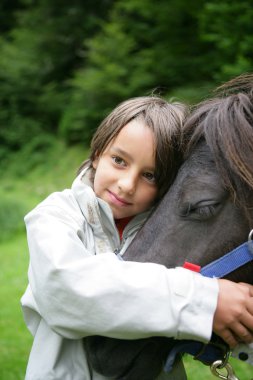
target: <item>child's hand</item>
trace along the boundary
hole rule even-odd
[[[218,279],[219,287],[219,293],[216,311],[214,315],[213,327],[213,331],[222,338],[232,348],[236,346],[240,342],[248,343],[253,342],[253,286],[243,283],[236,283],[222,279]]]

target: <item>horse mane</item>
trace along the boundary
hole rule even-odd
[[[230,81],[219,87],[216,91],[216,97],[207,100],[198,104],[193,110],[191,114],[186,121],[183,132],[183,148],[187,156],[200,140],[205,140],[213,155],[215,163],[223,181],[224,185],[238,204],[245,209],[246,215],[250,215],[249,211],[253,206],[253,197],[250,195],[253,189],[253,74],[247,74],[238,77]]]

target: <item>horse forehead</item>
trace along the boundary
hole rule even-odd
[[[223,186],[222,182],[211,153],[207,150],[205,155],[198,156],[198,151],[196,150],[188,158],[181,167],[178,173],[176,181],[180,182],[181,187],[183,183],[183,187],[196,189],[197,188],[203,189],[207,186],[210,188],[217,189],[217,186],[221,188]]]
[[[205,168],[214,168],[215,166],[214,157],[209,147],[205,141],[202,141],[196,145],[185,157],[183,166],[187,166],[187,169],[193,169],[193,171],[195,167],[204,169]]]
[[[216,169],[215,165],[210,165],[207,167],[201,167],[197,166],[193,167],[189,170],[189,168],[183,168],[181,178],[180,173],[178,178],[180,183],[179,187],[180,189],[180,193],[183,194],[190,191],[199,192],[206,192],[206,191],[218,193],[224,193],[224,187],[221,178],[218,173]]]

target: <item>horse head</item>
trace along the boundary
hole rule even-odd
[[[136,260],[136,251],[138,261],[150,261],[159,263],[169,267],[183,264],[185,260],[201,265],[205,265],[228,252],[246,240],[249,232],[253,227],[253,75],[236,78],[220,88],[224,94],[219,97],[206,101],[197,106],[185,123],[183,141],[184,161],[173,184],[138,235],[124,256],[124,260]],[[252,272],[253,264],[251,263],[246,266],[232,273],[227,277],[235,281],[253,282]]]
[[[182,148],[185,153],[184,162],[179,170],[175,181],[138,234],[124,255],[123,260],[158,263],[169,267],[182,266],[186,261],[203,266],[223,255],[247,240],[248,234],[253,227],[253,75],[237,78],[221,87],[217,96],[198,105],[189,117],[184,126]],[[253,284],[253,261],[226,276],[231,280],[248,282]],[[143,372],[136,377],[127,376],[121,377],[128,380],[137,378],[154,379],[154,375],[149,376],[149,372],[152,367],[151,361],[147,359],[147,367],[141,367]],[[102,354],[99,358],[100,363],[107,364],[100,367],[113,367],[114,357]],[[124,341],[117,341],[118,360],[124,351]],[[163,356],[159,362],[159,349],[152,357],[153,362],[162,365]],[[159,342],[162,353],[166,344],[169,350],[169,343]],[[100,341],[93,350],[99,352]],[[136,348],[141,345],[141,341],[136,341]],[[138,350],[138,359],[141,363],[141,354]],[[130,356],[132,360],[127,363],[132,365],[134,355]],[[121,374],[123,367],[127,368],[125,361],[121,369]],[[108,342],[105,337],[105,347]]]

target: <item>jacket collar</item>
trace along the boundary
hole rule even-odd
[[[116,227],[110,206],[104,201],[96,196],[93,189],[93,184],[90,180],[90,169],[85,168],[75,179],[72,185],[72,190],[78,203],[80,208],[88,223],[92,228],[95,236],[97,240],[101,241],[98,245],[104,250],[106,248],[102,241],[106,241],[113,240],[109,245],[111,250],[119,247],[120,243],[119,235]],[[123,233],[123,240],[126,240],[128,236],[134,234],[144,223],[153,209],[151,209],[133,217],[133,218],[126,227]]]

